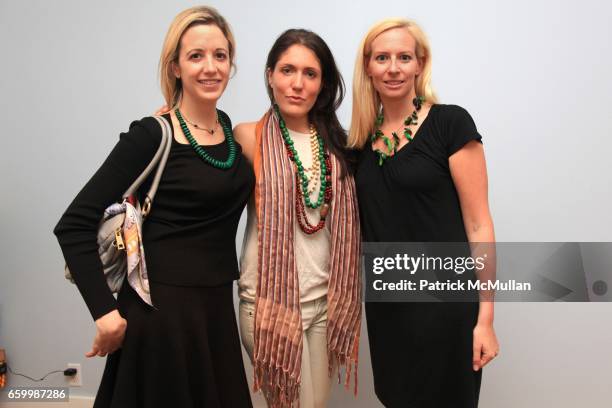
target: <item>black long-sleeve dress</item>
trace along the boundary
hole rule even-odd
[[[368,142],[361,156],[355,178],[357,188],[364,242],[467,242],[459,200],[450,172],[448,158],[471,140],[482,141],[473,120],[464,109],[453,105],[434,105],[412,141],[379,166],[377,156]],[[367,323],[376,394],[385,406],[408,408],[475,408],[478,402],[482,371],[474,372],[472,368],[472,351],[473,329],[477,321],[478,303],[373,303],[366,303]]]
[[[106,160],[69,206],[54,230],[74,279],[94,320],[116,308],[128,322],[123,347],[108,357],[94,407],[251,407],[251,401],[243,364],[232,298],[232,282],[239,277],[235,241],[239,219],[254,186],[254,173],[238,144],[235,164],[228,170],[217,169],[204,162],[189,145],[182,144],[173,139],[170,154],[150,213],[143,225],[143,240],[154,309],[142,301],[126,280],[116,300],[106,285],[97,251],[96,235],[98,223],[105,208],[120,199],[122,194],[150,162],[161,142],[161,128],[153,117],[131,123],[129,132],[122,133],[119,141]],[[215,159],[226,160],[230,151],[225,141],[219,144],[204,147]],[[150,183],[149,179],[140,190],[146,193]],[[221,111],[222,119],[230,125],[229,118]]]

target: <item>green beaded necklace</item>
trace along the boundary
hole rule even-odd
[[[316,134],[319,148],[316,160],[319,161],[321,172],[320,179],[321,183],[318,197],[316,202],[312,202],[308,193],[308,189],[309,181],[304,169],[303,165],[299,158],[298,152],[294,147],[294,143],[290,136],[289,132],[279,110],[278,105],[274,104],[274,109],[279,121],[279,125],[289,157],[295,163],[302,187],[301,190],[306,206],[312,209],[315,209],[321,206],[324,202],[325,193],[327,184],[327,176],[329,172],[325,162],[324,146],[322,138],[318,133]]]
[[[376,118],[376,131],[370,136],[371,144],[382,138],[387,149],[386,153],[379,150],[374,150],[378,155],[378,162],[379,166],[383,165],[385,160],[387,159],[397,152],[397,147],[400,143],[400,139],[396,131],[392,132],[393,141],[383,133],[381,129],[384,119],[383,111]],[[418,114],[425,99],[423,96],[417,96],[412,100],[415,110],[404,120],[404,130],[403,134],[409,144],[413,139],[413,133],[409,126],[418,124]]]
[[[185,121],[178,108],[176,108],[174,112],[178,120],[183,133],[193,148],[203,161],[211,165],[216,168],[224,170],[231,168],[235,160],[236,154],[236,146],[231,128],[224,122],[217,109],[217,119],[223,129],[224,135],[228,143],[229,151],[229,158],[225,161],[221,161],[214,158],[200,146],[192,135]]]

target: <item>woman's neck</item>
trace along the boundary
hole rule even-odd
[[[217,119],[216,104],[215,102],[208,103],[196,102],[192,100],[188,96],[184,95],[178,105],[178,107],[182,114],[191,122],[196,124],[200,127],[207,128],[214,128]]]
[[[309,133],[309,121],[307,115],[296,117],[285,115],[281,112],[287,128],[295,132],[302,133]]]
[[[392,124],[403,122],[407,116],[411,114],[414,109],[413,100],[415,97],[414,89],[407,97],[396,99],[385,99],[381,98],[382,108],[383,106],[384,122]]]

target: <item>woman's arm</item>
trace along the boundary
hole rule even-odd
[[[467,237],[470,243],[495,243],[494,229],[488,202],[488,182],[483,145],[476,141],[471,141],[449,157],[450,170],[459,198]],[[494,304],[490,298],[489,301],[480,301],[477,325],[474,330],[474,351],[473,360],[474,370],[480,369],[495,357],[499,351],[499,347],[493,326],[494,314]],[[482,273],[485,274],[494,272],[495,253],[490,253],[488,257],[489,264]],[[493,246],[484,246],[490,250]]]
[[[244,154],[252,165],[254,161],[256,138],[255,131],[257,122],[249,122],[247,123],[241,123],[236,126],[233,131],[234,136],[236,140],[242,147],[243,154]]]
[[[107,285],[98,253],[97,230],[105,208],[114,202],[120,200],[123,193],[141,173],[155,154],[161,140],[161,130],[157,121],[152,118],[148,118],[132,123],[128,132],[122,134],[119,141],[103,164],[78,194],[63,215],[54,230],[64,255],[65,260],[94,320],[116,309],[116,302]]]

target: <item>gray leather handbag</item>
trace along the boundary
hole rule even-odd
[[[149,212],[171,149],[172,137],[171,129],[167,120],[160,116],[154,116],[162,128],[162,137],[160,145],[152,160],[141,174],[123,194],[121,203],[114,203],[106,209],[99,226],[97,235],[98,251],[103,267],[107,283],[113,293],[119,292],[127,273],[127,258],[123,236],[123,227],[126,220],[126,204],[155,167],[157,168],[153,181],[142,206],[136,201],[134,206],[144,221]],[[65,277],[73,283],[73,278],[67,265],[65,269]]]

